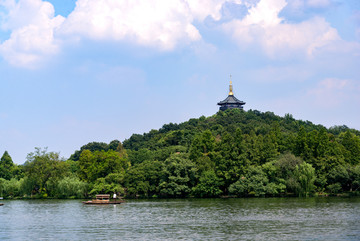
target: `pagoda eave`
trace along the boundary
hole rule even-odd
[[[229,91],[229,95],[222,101],[221,101],[216,104],[220,106],[220,110],[225,111],[223,110],[232,109],[243,109],[243,105],[247,104],[245,102],[238,99],[234,96],[233,91],[232,85],[232,81],[230,81]]]

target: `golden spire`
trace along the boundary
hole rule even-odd
[[[231,77],[232,77],[230,74],[230,82],[229,91],[229,95],[233,95],[233,89]]]

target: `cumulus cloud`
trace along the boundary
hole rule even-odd
[[[54,8],[50,3],[39,0],[21,0],[17,2],[14,0],[8,0],[0,2],[0,4],[6,9],[8,13],[1,23],[1,28],[7,30],[11,31],[11,35],[9,39],[0,44],[0,54],[9,62],[14,65],[24,67],[35,67],[35,65],[45,57],[57,53],[59,49],[59,46],[54,36],[54,32],[59,28],[64,20],[63,16],[54,16]]]
[[[211,1],[207,0],[186,0],[185,2],[187,3],[194,18],[200,21],[203,21],[206,17],[210,16],[215,20],[220,20],[222,16],[221,14],[221,10],[225,2],[231,2],[235,3],[240,4],[244,1],[240,0],[227,0],[229,1],[223,0],[213,0]]]
[[[42,60],[59,52],[62,43],[70,39],[91,39],[95,41],[123,41],[164,51],[171,51],[178,47],[191,44],[197,50],[199,45],[210,45],[202,37],[195,24],[204,22],[206,18],[210,17],[226,31],[237,42],[240,47],[245,49],[249,46],[261,47],[268,56],[275,58],[281,58],[298,53],[313,57],[319,50],[334,51],[342,49],[347,52],[360,48],[358,43],[349,43],[342,40],[337,31],[324,18],[316,16],[298,23],[289,23],[279,15],[287,5],[287,1],[283,0],[154,0],[77,0],[75,10],[66,18],[54,15],[54,7],[48,2],[41,0],[0,0],[0,4],[5,10],[1,17],[0,28],[11,33],[10,37],[0,44],[0,54],[9,62],[14,65],[29,67],[33,67]],[[240,19],[233,19],[223,24],[222,13],[224,4],[229,2],[243,6],[247,9],[247,14]],[[317,7],[325,7],[330,4],[330,0],[293,0],[290,4]]]
[[[260,45],[267,55],[274,58],[292,56],[296,53],[304,54],[308,57],[314,56],[316,52],[325,49],[329,50],[331,45],[343,45],[352,46],[342,41],[336,29],[332,27],[323,17],[316,17],[297,23],[288,23],[278,15],[287,4],[286,0],[261,0],[257,5],[249,9],[249,14],[241,20],[234,20],[223,25],[225,31],[232,35],[233,39],[237,42],[239,46],[245,49],[250,45]]]
[[[226,0],[156,0],[152,1],[144,0],[77,0],[75,9],[66,19],[59,15],[54,17],[54,7],[48,2],[40,0],[0,0],[0,6],[6,10],[2,14],[1,29],[11,32],[10,38],[0,44],[0,54],[9,62],[14,65],[32,67],[42,59],[59,51],[61,40],[90,38],[97,41],[102,40],[125,41],[162,50],[171,50],[180,45],[184,45],[201,40],[201,36],[197,28],[193,25],[193,21],[202,21],[209,16],[216,20],[221,19],[221,8]],[[242,0],[229,0],[236,3]]]
[[[75,35],[88,37],[93,39],[120,40],[126,40],[135,42],[142,45],[156,47],[165,50],[171,50],[181,42],[190,42],[200,40],[201,36],[196,28],[192,23],[194,19],[190,7],[185,1],[177,0],[166,1],[158,0],[151,1],[143,0],[126,0],[122,1],[112,0],[98,0],[94,1],[88,0],[78,0],[74,11],[68,17],[62,29],[65,34]],[[207,13],[197,12],[198,17],[201,18]]]
[[[201,40],[201,36],[198,30],[194,25],[195,21],[203,22],[208,16],[218,21],[222,18],[221,9],[225,2],[230,2],[239,4],[243,2],[242,0],[154,0],[150,1],[146,0],[78,0],[75,9],[68,17],[63,26],[62,30],[65,35],[76,35],[79,37],[86,37],[98,40],[124,40],[145,46],[154,47],[161,50],[172,50],[179,45],[183,44],[187,44]]]

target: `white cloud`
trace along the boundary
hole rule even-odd
[[[249,13],[242,22],[245,25],[251,25],[255,24],[263,26],[274,26],[279,24],[282,20],[282,19],[278,17],[279,12],[286,6],[286,1],[284,0],[267,0],[269,1],[262,0],[255,6],[249,9]]]
[[[213,1],[205,0],[186,0],[187,3],[194,18],[198,19],[199,21],[203,21],[206,17],[210,16],[215,20],[219,20],[221,17],[221,9],[226,0],[211,0]],[[228,2],[232,2],[241,3],[241,0],[235,0],[231,1],[231,0]]]
[[[304,54],[308,57],[313,57],[319,51],[323,49],[337,51],[338,45],[342,46],[339,50],[344,50],[347,48],[354,48],[358,50],[357,43],[347,43],[341,39],[336,29],[331,26],[323,17],[315,17],[299,23],[288,23],[283,19],[279,17],[279,13],[287,4],[285,0],[261,0],[258,4],[249,10],[249,14],[242,20],[234,20],[223,25],[224,30],[229,33],[241,48],[245,49],[249,46],[254,45],[260,45],[267,55],[273,58],[291,57],[295,54]]]
[[[86,37],[97,40],[124,40],[134,42],[139,45],[154,47],[161,50],[172,50],[179,45],[192,43],[201,40],[201,36],[198,30],[193,24],[194,21],[203,21],[209,16],[216,20],[221,20],[221,8],[225,2],[241,3],[241,0],[154,0],[150,1],[146,0],[78,0],[75,9],[68,17],[64,24],[62,30],[65,35],[76,35],[79,37]]]
[[[146,0],[78,0],[75,9],[68,17],[62,29],[64,34],[77,35],[80,37],[87,37],[98,40],[123,40],[132,41],[141,45],[154,47],[163,50],[173,50],[177,45],[186,44],[200,40],[201,36],[198,30],[193,24],[194,21],[202,21],[209,16],[216,20],[221,20],[221,8],[225,2],[241,3],[241,0],[154,0],[150,1]]]
[[[88,38],[96,40],[128,41],[139,45],[152,47],[161,50],[172,50],[180,45],[185,45],[201,40],[201,36],[197,28],[193,25],[193,21],[202,21],[209,16],[217,20],[221,19],[221,8],[226,0],[156,0],[152,1],[142,0],[77,0],[75,9],[66,19],[61,16],[54,16],[54,8],[51,3],[40,0],[0,0],[0,7],[6,10],[1,13],[0,29],[11,32],[11,37],[0,44],[0,54],[13,65],[24,67],[34,67],[47,57],[57,53],[61,47],[61,42],[66,40]],[[233,2],[240,2],[240,0],[229,0]]]
[[[167,1],[157,0],[152,1],[142,0],[127,0],[123,1],[111,0],[98,0],[94,1],[88,0],[78,0],[74,11],[68,17],[63,27],[63,32],[67,34],[74,35],[85,36],[93,39],[104,40],[124,40],[133,41],[141,45],[154,47],[165,50],[171,50],[177,45],[183,42],[187,43],[201,39],[199,32],[192,23],[194,18],[188,5],[184,1],[178,0],[171,0]],[[198,16],[202,17],[204,13],[198,13]]]
[[[350,52],[355,49],[360,50],[359,44],[343,41],[336,30],[323,17],[315,17],[296,24],[288,23],[278,15],[287,5],[286,0],[262,0],[258,1],[238,0],[129,0],[77,0],[75,10],[66,18],[54,15],[54,8],[51,3],[40,0],[0,0],[0,6],[6,9],[6,15],[2,14],[0,28],[11,33],[11,37],[0,44],[0,54],[9,62],[14,65],[26,67],[34,67],[43,60],[59,52],[62,43],[70,39],[92,39],[96,41],[125,41],[137,45],[150,47],[162,51],[170,51],[180,46],[191,44],[194,50],[205,49],[202,45],[208,45],[193,23],[203,21],[209,16],[216,20],[222,20],[222,8],[225,2],[231,2],[242,5],[248,8],[248,13],[242,20],[236,19],[222,25],[223,29],[230,34],[240,47],[245,49],[249,46],[261,47],[268,56],[275,58],[279,58],[301,54],[311,57],[321,50]],[[328,5],[330,1],[324,0],[309,0],[305,1],[293,0],[292,5],[304,6],[323,7]]]
[[[8,0],[0,3],[7,9],[8,13],[7,17],[2,21],[1,26],[4,29],[12,31],[9,39],[0,44],[0,53],[7,61],[16,66],[27,67],[33,67],[46,56],[54,54],[58,52],[59,46],[53,34],[65,19],[61,16],[54,17],[54,8],[50,3],[39,0],[21,0],[17,2],[13,0]]]

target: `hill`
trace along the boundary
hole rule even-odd
[[[158,130],[152,130],[142,135],[135,134],[123,142],[124,148],[128,150],[129,159],[136,169],[142,162],[164,162],[169,158],[185,159],[193,163],[197,171],[198,179],[194,181],[194,185],[201,183],[208,175],[219,182],[217,193],[243,195],[275,195],[286,192],[301,195],[314,191],[323,192],[353,191],[359,187],[358,182],[360,155],[360,132],[345,126],[336,126],[328,129],[321,125],[315,125],[309,121],[295,120],[290,114],[280,117],[271,112],[260,112],[255,110],[243,111],[235,109],[226,112],[221,111],[210,117],[202,117],[179,124],[168,123]],[[199,196],[212,196],[216,193],[198,191]],[[240,185],[243,189],[234,191],[235,185]],[[300,181],[302,175],[307,175],[304,180]],[[153,192],[141,193],[150,196]],[[177,193],[181,195],[186,195],[185,191]],[[303,190],[307,184],[309,190]],[[260,181],[262,185],[257,186]]]
[[[7,172],[7,180],[3,178],[4,186],[21,182],[27,190],[18,191],[18,195],[33,193],[39,196],[66,197],[73,196],[82,197],[98,193],[121,193],[129,197],[214,197],[231,195],[238,196],[277,196],[290,195],[305,196],[309,195],[347,193],[353,195],[359,194],[360,180],[360,131],[343,126],[327,127],[313,124],[309,121],[295,120],[290,114],[280,117],[271,112],[262,112],[254,110],[245,111],[237,109],[217,112],[214,116],[195,118],[179,124],[172,123],[163,125],[159,130],[153,130],[143,134],[134,134],[122,143],[117,140],[108,143],[91,142],[83,146],[66,161],[61,161],[55,154],[37,149],[36,153],[30,153],[28,161],[20,173],[17,167],[17,174],[10,180],[11,175]],[[46,175],[35,171],[47,169]]]

